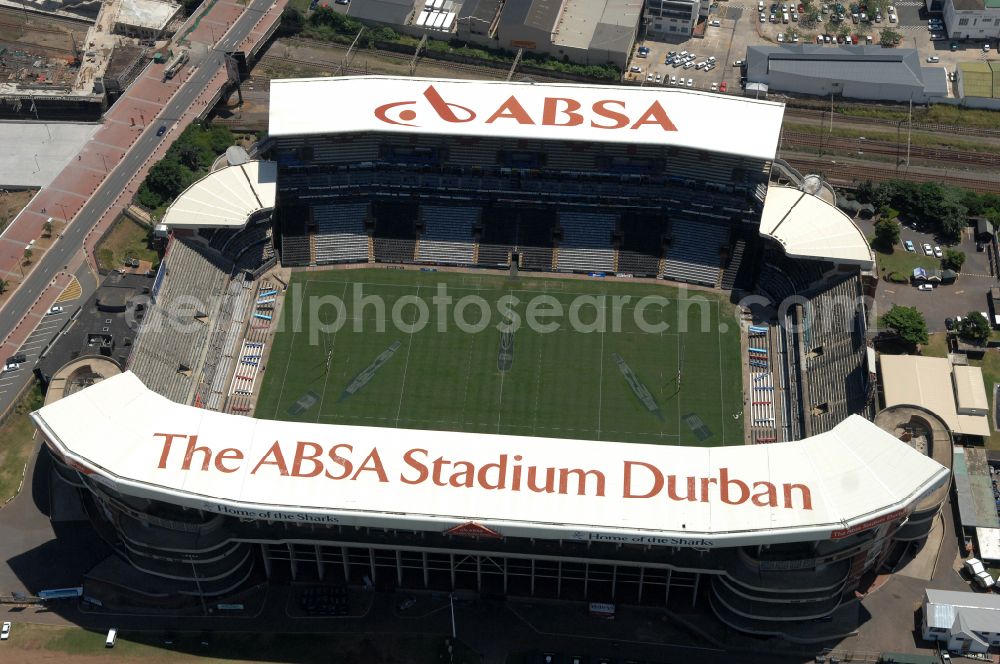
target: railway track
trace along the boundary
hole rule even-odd
[[[964,135],[978,137],[988,136],[1000,139],[1000,129],[983,129],[970,127],[936,124],[913,123],[913,131],[929,133]],[[834,113],[834,122],[883,127],[895,130],[901,121],[836,113]],[[829,120],[829,111],[785,107],[785,118],[800,118],[805,120],[816,121]],[[907,123],[902,120],[902,126],[906,127]]]
[[[819,159],[787,152],[782,157],[802,173],[819,173],[833,185],[851,186],[864,181],[882,182],[897,179],[901,179],[918,182],[936,182],[965,188],[980,193],[1000,193],[1000,182],[990,182],[966,177],[910,170],[895,172],[891,169],[861,165],[853,162],[839,163],[826,159]]]
[[[844,137],[822,137],[806,132],[784,131],[782,138],[794,147],[806,147],[825,148],[832,151],[853,153],[860,148],[865,153],[882,155],[899,159],[905,153],[905,146],[879,141],[866,140],[862,143],[855,139]],[[1000,154],[921,146],[911,146],[909,158],[913,159],[978,167],[983,166],[1000,167]]]
[[[478,75],[491,80],[505,80],[508,71],[507,67],[495,67],[440,60],[430,57],[420,57],[417,64],[417,75],[422,63],[434,64],[454,70]],[[348,50],[346,46],[334,43],[297,37],[291,37],[280,40],[284,44],[336,51],[345,54]],[[366,49],[356,54],[370,53],[381,58],[394,60],[408,66],[412,59],[412,55],[385,50],[375,49]],[[565,79],[530,74],[531,79],[541,82],[565,82]]]

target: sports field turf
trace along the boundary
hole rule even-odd
[[[666,285],[567,279],[373,269],[295,273],[286,298],[274,346],[266,363],[256,417],[284,420],[688,445],[742,444],[742,399],[738,325],[726,297],[702,291],[682,291]],[[355,291],[384,300],[386,328],[377,330],[377,305],[358,306]],[[485,304],[467,299],[464,309],[465,331],[455,323],[457,304],[467,296],[479,296]],[[443,285],[453,300],[446,309],[432,299]],[[415,298],[426,303],[426,325],[413,333],[399,327],[418,326],[422,313]],[[512,334],[497,328],[515,319],[509,312],[515,311],[521,324]],[[489,326],[475,325],[483,319],[482,305],[489,309]],[[312,316],[330,327],[322,332],[309,320]],[[529,326],[529,304],[533,302],[535,327]],[[669,299],[651,301],[642,309],[643,296]],[[541,316],[562,306],[562,316]],[[538,322],[557,329],[548,333],[538,329]],[[647,332],[635,317],[640,307]],[[667,330],[650,327],[666,322]],[[344,303],[339,313],[333,299]]]

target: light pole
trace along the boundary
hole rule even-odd
[[[451,615],[452,635],[452,640],[457,639],[456,632],[456,626],[454,606],[454,593],[449,593],[449,599]]]
[[[106,174],[108,173],[108,169],[105,156],[104,153],[100,153]]]
[[[863,156],[862,141],[866,140],[866,137],[862,136],[858,136],[858,154]]]
[[[64,204],[60,202],[59,204],[64,214],[64,220],[68,225],[69,219],[68,221],[68,216]]]
[[[36,166],[36,171],[34,172],[39,172],[40,170],[40,168],[37,157],[37,154],[34,154],[34,159]]]

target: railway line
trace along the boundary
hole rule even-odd
[[[802,173],[819,173],[831,184],[843,186],[852,186],[864,181],[882,182],[897,179],[902,179],[918,182],[936,182],[965,188],[980,193],[1000,193],[1000,182],[993,182],[935,172],[930,173],[909,169],[897,173],[892,169],[868,166],[854,162],[836,161],[791,153],[786,153],[781,156]]]
[[[806,147],[827,149],[833,152],[842,152],[853,153],[860,148],[864,153],[881,155],[898,159],[904,157],[906,150],[905,145],[880,141],[866,140],[862,142],[849,137],[823,137],[807,132],[785,131],[782,136],[782,145],[791,144],[793,148]],[[910,146],[910,160],[925,160],[937,163],[959,164],[971,167],[989,166],[1000,167],[1000,154],[985,152],[968,151],[945,148],[934,148],[923,146]]]
[[[985,136],[1000,139],[1000,129],[991,129],[927,123],[913,123],[912,130],[919,132],[942,134],[946,135],[950,134],[970,136],[980,138]],[[876,126],[894,130],[901,124],[904,128],[908,124],[903,121],[835,113],[833,115],[835,124],[840,123],[859,125]],[[786,106],[785,113],[786,119],[797,118],[813,122],[829,120],[831,113],[827,110],[813,110]]]

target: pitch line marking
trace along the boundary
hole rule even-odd
[[[295,338],[299,331],[293,329],[286,359],[286,363],[279,392],[278,397],[275,401],[274,413],[271,418],[276,419],[285,388],[288,371],[292,355],[293,355],[292,349],[294,346]],[[310,280],[305,280],[302,291],[303,300],[305,300],[305,296]],[[272,347],[271,352],[273,353],[274,349],[272,341]],[[284,314],[284,308],[281,313]]]
[[[412,346],[412,342],[414,334],[410,333],[408,341],[406,359],[404,365],[404,369],[403,376],[401,381],[400,394],[397,407],[397,411],[395,419],[395,426],[398,427],[405,390],[409,359]],[[417,287],[415,297],[419,298],[420,285],[418,283]],[[419,312],[415,315],[419,317]],[[413,321],[415,323],[417,319]]]
[[[602,421],[603,389],[604,344],[606,334],[603,330],[601,333],[601,344],[599,354],[599,371],[598,394],[597,423],[597,440],[600,440]],[[602,318],[606,317],[606,305],[604,305],[601,312]]]
[[[343,326],[340,326],[333,334],[331,346],[327,349],[326,340],[326,335],[323,336],[324,354],[324,363],[329,356],[330,358],[330,365],[327,365],[326,372],[324,378],[323,389],[317,411],[317,423],[319,420],[319,415],[322,411],[323,405],[325,401],[325,396],[331,376],[332,354],[334,352],[338,333]],[[345,282],[341,295],[341,300],[343,300],[347,290],[347,282]]]

